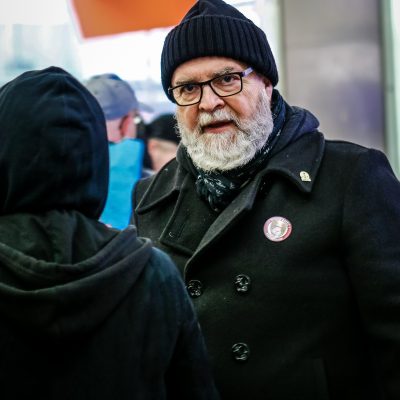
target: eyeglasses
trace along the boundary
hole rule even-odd
[[[168,92],[179,106],[188,106],[196,104],[201,101],[203,93],[203,86],[209,85],[213,92],[220,97],[228,97],[240,93],[243,88],[243,83],[242,78],[253,72],[253,69],[250,67],[241,72],[236,72],[224,74],[203,82],[197,82],[187,83],[169,88]]]

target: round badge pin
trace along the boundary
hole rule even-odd
[[[275,216],[268,219],[265,223],[263,228],[265,236],[270,240],[275,242],[279,242],[284,240],[288,238],[292,231],[292,226],[290,222],[286,218],[279,216]]]

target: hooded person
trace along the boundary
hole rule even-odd
[[[153,176],[138,183],[132,198],[136,206],[134,218],[139,234],[149,237],[175,261],[183,276],[195,306],[214,368],[216,383],[223,399],[280,400],[328,399],[333,400],[394,400],[400,398],[400,245],[398,232],[400,224],[400,185],[383,153],[348,142],[327,140],[319,130],[319,121],[310,111],[287,104],[275,86],[278,82],[277,67],[266,36],[263,31],[234,7],[220,0],[198,0],[182,20],[166,37],[161,56],[161,79],[165,93],[176,105],[176,119],[181,140],[176,157]]]
[[[26,399],[30,397],[44,399],[213,399],[217,397],[209,372],[203,340],[191,304],[176,268],[165,254],[153,248],[150,240],[137,237],[135,227],[130,226],[123,231],[109,228],[98,220],[106,200],[108,180],[108,148],[104,116],[96,99],[70,74],[56,66],[41,70],[25,72],[0,89],[0,275],[0,382],[2,399]]]

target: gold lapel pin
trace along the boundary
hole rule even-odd
[[[300,175],[301,180],[305,182],[311,182],[311,179],[309,173],[305,171],[301,171],[299,175]]]

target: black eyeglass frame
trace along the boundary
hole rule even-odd
[[[252,67],[249,67],[243,71],[239,72],[231,72],[217,76],[213,78],[206,81],[200,82],[190,82],[168,88],[168,92],[172,97],[177,105],[182,107],[194,105],[200,103],[203,95],[203,86],[208,85],[211,89],[217,96],[222,98],[231,96],[235,95],[239,93],[243,90],[243,82],[242,78],[247,76],[254,71]],[[223,78],[230,75],[238,75],[240,78],[240,90],[236,92],[226,95],[221,95],[217,93],[214,89],[211,84],[214,80]],[[198,101],[188,104],[179,104],[174,96],[173,91],[176,89],[190,84],[200,86],[200,96]]]

